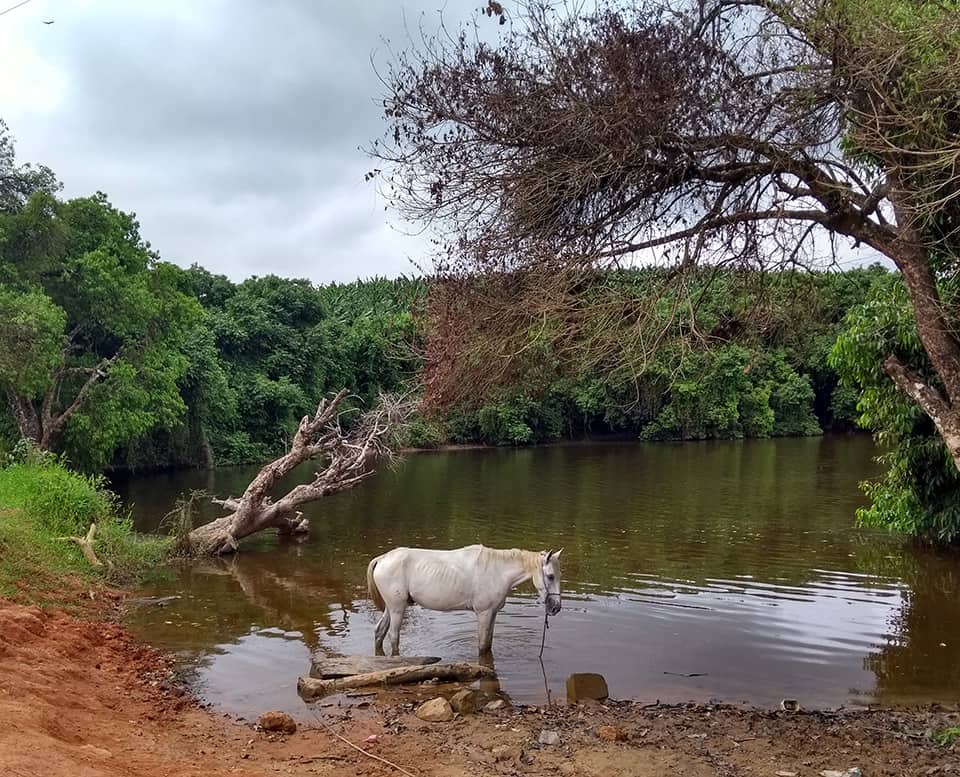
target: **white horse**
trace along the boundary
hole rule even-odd
[[[556,615],[561,609],[560,570],[557,561],[562,551],[498,550],[475,544],[455,550],[435,550],[400,547],[374,558],[367,567],[368,592],[376,607],[384,611],[375,630],[375,652],[382,655],[384,638],[388,633],[392,655],[398,655],[400,626],[407,606],[412,603],[436,611],[473,610],[478,616],[479,652],[481,656],[491,654],[495,618],[513,587],[531,579],[549,615]]]

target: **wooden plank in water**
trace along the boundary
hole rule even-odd
[[[400,667],[429,665],[441,661],[440,657],[424,656],[348,656],[323,658],[312,662],[309,677],[317,679],[325,679],[338,678],[374,672]]]

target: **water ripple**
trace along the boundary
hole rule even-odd
[[[281,544],[263,537],[228,564],[185,569],[177,580],[158,585],[151,593],[182,595],[167,608],[134,612],[131,623],[148,641],[181,652],[209,697],[234,712],[247,713],[246,705],[301,709],[291,690],[313,656],[371,653],[376,613],[365,595],[365,569],[368,559],[394,545],[449,547],[479,542],[498,547],[564,547],[564,610],[550,622],[544,662],[551,691],[562,696],[567,674],[600,670],[615,696],[678,701],[694,698],[773,704],[791,696],[806,706],[951,700],[960,694],[960,569],[955,560],[900,546],[894,538],[854,528],[853,516],[862,499],[857,483],[875,472],[869,440],[853,437],[708,444],[609,446],[415,456],[356,490],[327,499],[309,509],[315,532],[305,544]],[[515,590],[498,616],[494,650],[503,689],[519,701],[543,702],[543,679],[538,654],[543,614],[530,586]],[[468,660],[476,658],[476,620],[470,613],[434,613],[412,607],[401,634],[401,651]],[[148,520],[143,503],[156,502],[149,515],[163,515],[175,496],[147,477],[127,493],[141,527]],[[249,473],[217,469],[206,489],[235,494]],[[177,487],[194,487],[187,472]]]

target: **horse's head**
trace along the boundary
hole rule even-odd
[[[537,586],[538,590],[545,602],[547,613],[552,616],[557,614],[561,608],[561,577],[558,559],[563,549],[557,551],[544,551],[540,552],[541,568],[541,580]]]

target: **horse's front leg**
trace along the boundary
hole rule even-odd
[[[490,608],[492,609],[477,612],[478,620],[478,632],[479,654],[481,657],[492,656],[492,643],[494,631],[494,624],[498,608]]]

